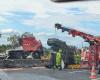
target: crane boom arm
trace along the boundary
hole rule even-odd
[[[95,37],[94,36],[80,31],[73,29],[65,27],[60,24],[56,23],[58,24],[55,24],[55,28],[63,30],[61,31],[64,32],[66,31],[73,36],[73,37],[78,36],[82,37],[86,42],[100,42],[100,40]]]

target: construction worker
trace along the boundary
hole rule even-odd
[[[48,68],[54,68],[56,65],[56,54],[52,49],[51,52],[49,63]]]
[[[51,58],[51,53],[49,52],[47,56],[49,61]]]
[[[74,61],[75,65],[77,62],[76,57],[76,53],[74,53]]]
[[[79,65],[81,61],[81,57],[80,53],[77,53],[77,62]]]
[[[79,53],[75,53],[74,56],[75,65],[76,64],[80,64],[81,59],[81,55]]]
[[[59,50],[56,54],[56,69],[57,67],[60,71],[61,67],[61,65],[62,55],[61,57],[62,50]]]
[[[99,57],[98,66],[98,74],[100,74],[100,54],[99,52],[99,56],[98,59]]]
[[[81,51],[81,61],[84,61],[85,60],[86,50],[82,48]]]
[[[91,50],[86,50],[86,55],[87,53],[86,58],[87,56],[88,66],[89,70],[93,69],[92,68],[92,55],[90,51]]]
[[[99,59],[98,66],[98,74],[100,74],[100,61]]]

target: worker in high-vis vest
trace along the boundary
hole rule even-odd
[[[77,63],[76,60],[76,53],[74,53],[74,63],[76,64]]]
[[[74,53],[74,60],[75,64],[80,64],[81,59],[81,55],[78,53]]]
[[[61,69],[61,62],[62,58],[61,53],[62,55],[62,50],[59,50],[56,54],[56,68]]]
[[[48,58],[49,61],[51,57],[51,53],[49,52],[47,56]]]
[[[80,64],[81,60],[81,56],[80,53],[77,53],[77,64]]]

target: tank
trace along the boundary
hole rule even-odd
[[[59,51],[57,50],[62,49],[63,53],[62,51],[62,57],[66,66],[70,64],[73,64],[74,62],[74,53],[76,49],[76,48],[72,46],[68,46],[66,43],[66,42],[60,40],[55,38],[49,38],[47,42],[48,45],[52,47],[50,48],[55,51]]]

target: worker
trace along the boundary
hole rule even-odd
[[[74,63],[76,64],[77,63],[76,60],[76,53],[74,53]]]
[[[80,53],[77,53],[77,64],[80,64],[81,60],[81,56]]]
[[[61,69],[61,65],[62,55],[61,57],[62,50],[59,50],[56,54],[56,68],[60,70]]]
[[[50,61],[51,55],[50,51],[47,56],[49,61]]]
[[[98,74],[100,74],[100,61],[99,59],[98,66]]]
[[[52,50],[51,49],[51,54],[48,67],[51,68],[55,68],[56,64],[56,53]]]
[[[86,54],[86,50],[82,48],[81,53],[81,61],[84,61],[85,59]]]
[[[74,53],[74,58],[75,64],[80,64],[81,59],[81,55],[78,53]]]
[[[98,65],[98,74],[100,74],[100,52],[99,55],[98,60],[99,58]]]
[[[87,56],[88,66],[89,70],[93,69],[92,68],[92,56],[90,50],[88,50],[90,49],[86,50],[86,55],[87,53],[86,58]]]

